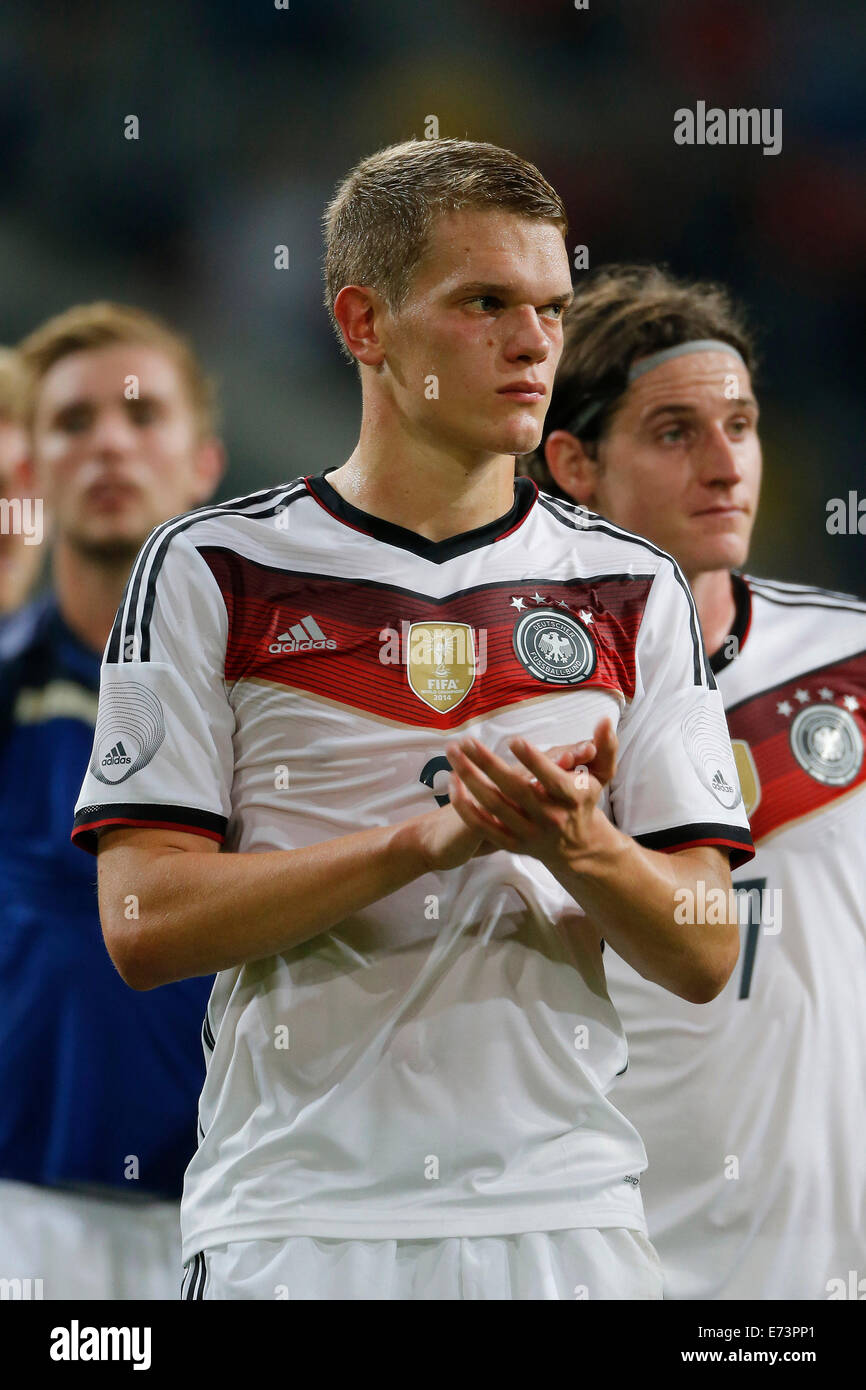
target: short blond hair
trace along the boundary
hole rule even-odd
[[[27,372],[20,355],[14,348],[0,346],[0,419],[18,425],[23,424],[26,418],[27,398]]]
[[[169,326],[165,320],[138,307],[106,301],[98,301],[74,306],[48,320],[28,335],[18,347],[26,371],[28,383],[25,412],[27,423],[32,422],[41,383],[47,373],[57,362],[74,353],[124,343],[144,345],[160,350],[174,362],[183,384],[194,416],[199,440],[211,437],[218,427],[215,386],[204,370],[187,338]]]
[[[378,291],[392,310],[398,310],[407,296],[413,276],[427,249],[432,223],[442,213],[468,209],[508,211],[530,219],[555,223],[565,237],[569,226],[563,201],[534,165],[510,151],[489,143],[452,139],[408,141],[385,148],[361,161],[340,183],[324,215],[325,243],[325,303],[344,353],[351,359],[333,312],[336,297],[346,284],[366,285]]]

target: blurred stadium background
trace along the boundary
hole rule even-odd
[[[612,259],[664,260],[678,273],[722,278],[746,301],[759,332],[766,486],[750,568],[761,574],[866,593],[863,536],[828,536],[826,501],[866,485],[863,460],[866,197],[865,11],[861,4],[811,0],[591,0],[587,11],[568,0],[457,0],[396,4],[391,0],[291,0],[287,11],[268,0],[153,0],[144,6],[75,0],[60,6],[7,5],[0,10],[0,341],[12,344],[44,318],[75,302],[108,297],[159,311],[190,334],[221,389],[230,469],[220,495],[226,497],[343,461],[355,444],[361,407],[355,375],[340,357],[321,303],[321,212],[337,181],[359,157],[393,141],[423,135],[427,115],[438,117],[440,134],[501,142],[535,161],[564,197],[572,220],[570,244],[587,244],[591,267]],[[674,111],[700,100],[720,107],[781,107],[783,151],[773,158],[754,147],[681,148],[673,143]],[[289,247],[290,269],[274,268],[276,245]],[[141,122],[138,141],[124,139],[125,117]]]

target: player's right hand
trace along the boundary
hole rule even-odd
[[[598,805],[602,792],[615,773],[618,743],[611,721],[607,716],[598,724],[590,744],[567,748],[556,760],[522,739],[511,739],[510,746],[521,766],[510,765],[471,736],[445,746],[454,770],[451,779],[452,804],[467,828],[509,853],[530,855],[544,863],[557,875],[562,868],[574,871],[579,863],[597,853],[616,831]],[[577,769],[566,765],[586,753],[592,759]]]
[[[484,856],[496,852],[499,847],[469,828],[451,805],[447,805],[416,818],[414,824],[417,834],[417,842],[430,872],[459,867],[471,858]],[[564,771],[573,772],[581,767],[599,776],[599,781],[607,781],[612,770],[603,769],[597,765],[602,761],[596,740],[591,738],[574,743],[555,746],[546,750],[546,755]],[[545,796],[544,790],[537,781],[532,784],[538,795]]]

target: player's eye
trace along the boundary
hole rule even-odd
[[[680,443],[685,436],[685,430],[683,426],[679,425],[670,425],[660,432],[659,438],[662,443]]]
[[[539,312],[547,316],[551,316],[560,321],[565,313],[565,305],[561,303],[555,303],[543,306]]]
[[[745,434],[750,427],[751,421],[745,418],[739,418],[730,422],[729,429],[739,437]]]
[[[141,398],[136,400],[132,400],[127,403],[130,417],[135,425],[144,426],[151,424],[159,418],[159,408],[156,402],[148,398]]]
[[[502,301],[497,297],[490,295],[478,295],[467,301],[468,305],[480,305],[482,312],[489,312],[493,309],[502,305]]]
[[[93,419],[93,411],[89,405],[82,404],[73,406],[57,415],[56,426],[67,433],[73,434],[85,431],[91,426]]]

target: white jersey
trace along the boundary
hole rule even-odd
[[[408,819],[446,802],[446,741],[467,731],[512,762],[506,741],[519,733],[543,748],[588,736],[605,714],[619,727],[620,759],[607,806],[622,830],[660,849],[716,843],[742,861],[753,853],[720,698],[705,658],[693,600],[671,557],[596,517],[588,521],[519,478],[511,512],[487,526],[435,543],[345,503],[322,476],[175,518],[154,532],[139,555],[105,653],[93,755],[76,810],[76,838],[92,850],[100,826],[170,826],[211,836],[236,853],[295,848]],[[611,1226],[645,1230],[638,1180],[646,1159],[639,1135],[608,1099],[615,1077],[626,1065],[626,1041],[606,992],[601,945],[569,893],[535,859],[498,852],[450,871],[425,875],[292,950],[218,974],[202,1032],[208,1071],[199,1106],[199,1147],[187,1170],[182,1207],[184,1261],[208,1245],[263,1237],[420,1238]]]
[[[866,1271],[866,603],[822,590],[737,576],[738,628],[712,661],[723,697],[756,847],[756,858],[734,880],[740,892],[741,954],[737,969],[721,995],[697,1008],[647,982],[610,950],[604,954],[609,988],[629,1039],[629,1067],[613,1095],[643,1136],[650,1162],[642,1185],[650,1234],[665,1267],[667,1298],[825,1299],[848,1287],[850,1270]]]

